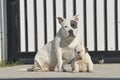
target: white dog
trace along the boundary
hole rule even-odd
[[[62,71],[63,58],[67,60],[70,59],[72,59],[73,55],[72,56],[73,52],[71,52],[76,46],[77,45],[81,45],[82,47],[82,44],[80,36],[78,32],[77,24],[78,20],[78,16],[76,16],[78,15],[74,16],[72,20],[68,20],[64,18],[59,17],[57,18],[59,23],[60,23],[62,27],[61,27],[56,36],[55,39],[48,43],[39,51],[37,53],[34,59],[34,65],[32,69],[33,70],[40,70],[44,71],[49,70],[55,70],[56,65],[57,65],[57,69],[58,71]]]
[[[94,72],[93,67],[93,63],[90,56],[87,51],[83,46],[77,46],[75,50],[75,58],[72,60],[71,65],[73,69],[73,72],[88,72],[86,71],[90,72]]]

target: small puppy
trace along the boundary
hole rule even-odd
[[[77,46],[75,49],[75,57],[72,61],[71,63],[72,71],[75,72],[93,72],[94,71],[93,68],[93,63],[89,54],[88,55],[88,51],[87,47],[86,49],[82,46]]]

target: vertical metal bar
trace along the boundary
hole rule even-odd
[[[46,0],[43,0],[43,8],[44,12],[43,10],[44,14],[44,32],[45,36],[44,34],[45,45],[47,42],[47,7],[46,3],[47,5]]]
[[[107,0],[104,0],[104,26],[105,38],[105,49],[107,52],[108,48],[108,40],[107,27]]]
[[[34,44],[35,48],[36,53],[38,50],[38,44],[37,40],[38,42],[37,37],[38,37],[37,32],[37,7],[36,0],[34,0],[34,25],[35,29],[34,30],[35,34],[34,32],[35,40],[35,46]]]
[[[87,11],[86,4],[86,0],[83,0],[83,8],[84,12],[83,10],[84,18],[84,40],[85,42],[84,43],[87,48],[87,14],[86,16]]]
[[[53,0],[53,21],[54,25],[53,23],[54,29],[54,38],[56,35],[56,0]]]
[[[11,23],[13,22],[11,21],[10,16],[11,16],[11,12],[10,11],[11,11],[11,5],[10,5],[10,0],[7,0],[7,13],[9,13],[9,14],[7,14],[7,36],[8,36],[7,38],[8,38],[7,44],[8,43],[8,60],[9,62],[12,62],[12,56],[15,53],[13,52],[14,45],[12,43],[13,40],[11,41],[11,38],[12,38],[12,33],[11,33],[11,29],[13,28],[11,26],[12,24]],[[8,27],[8,25],[10,26]],[[1,7],[2,7],[2,6]],[[3,39],[2,40],[3,40]],[[12,45],[11,44],[12,44]],[[11,45],[11,46],[10,45]],[[2,56],[3,56],[3,55]]]
[[[66,0],[63,0],[63,17],[66,18]]]
[[[73,16],[76,15],[76,0],[73,0]]]
[[[17,22],[18,29],[16,30],[18,30],[17,34],[18,38],[18,48],[17,49],[20,53],[21,49],[21,39],[20,35],[21,37],[20,31],[21,33],[20,24],[20,1],[17,1],[17,5],[18,9],[17,8],[18,12],[17,10],[18,14],[17,12],[17,20],[16,18]]]
[[[95,41],[94,46],[94,50],[97,51],[97,7],[96,3],[97,5],[97,0],[95,0],[93,1],[94,13],[94,43]]]
[[[114,15],[115,19],[114,17],[115,21],[115,50],[118,50],[118,6],[117,8],[118,4],[117,6],[118,0],[114,0],[114,13],[115,11]]]
[[[28,20],[27,11],[27,0],[25,0],[24,4],[25,6],[25,40],[26,46],[25,44],[26,48],[26,51],[28,51],[28,22],[27,18]]]

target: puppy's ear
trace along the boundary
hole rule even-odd
[[[65,19],[61,17],[57,17],[59,23],[61,24],[64,20]]]
[[[74,17],[73,15],[73,20],[77,21],[78,23],[79,19],[79,15],[75,15]]]

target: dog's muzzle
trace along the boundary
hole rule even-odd
[[[78,51],[75,55],[78,60],[83,60],[83,55],[82,57]]]
[[[73,30],[69,30],[69,32],[68,30],[69,34],[68,38],[71,37],[75,38],[75,35],[73,34]]]

